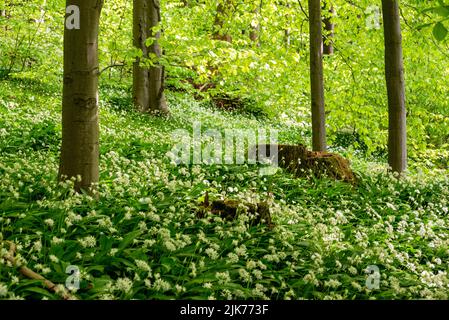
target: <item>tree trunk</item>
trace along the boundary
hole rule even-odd
[[[290,28],[286,27],[288,28],[284,29],[284,43],[287,48],[290,47],[291,43],[291,32]],[[285,16],[285,17],[288,23],[287,25],[293,24],[290,17],[290,14],[289,14]],[[291,3],[285,3],[285,7],[289,9],[291,7],[290,4]]]
[[[320,0],[308,0],[309,10],[310,40],[310,67],[311,89],[312,119],[312,129],[313,151],[326,151],[326,140],[325,117],[324,92],[323,71],[323,63],[322,65],[323,55],[322,26],[321,11]]]
[[[165,76],[164,67],[160,66],[158,62],[149,67],[141,65],[141,59],[137,58],[133,68],[133,97],[136,107],[142,112],[147,112],[165,115],[169,113],[164,92],[164,84]],[[134,46],[142,51],[142,57],[148,59],[153,55],[159,58],[162,56],[162,51],[158,41],[160,37],[160,31],[153,32],[153,29],[159,26],[160,20],[160,4],[159,0],[134,0],[133,5],[133,30]],[[146,42],[150,37],[155,39],[151,45],[147,46]]]
[[[250,40],[257,46],[261,45],[260,44],[259,39],[260,27],[260,23],[257,21],[255,24],[253,20],[253,23],[251,23],[251,28],[249,36]],[[258,17],[260,13],[262,3],[253,10],[253,14],[255,17],[255,19],[259,19],[259,17]]]
[[[401,173],[406,169],[407,163],[407,144],[406,121],[405,94],[405,87],[403,63],[402,48],[402,40],[398,0],[382,0],[384,27],[385,49],[385,68],[389,110],[389,136],[388,140],[389,156],[389,164],[394,172]]]
[[[225,21],[225,19],[228,13],[229,7],[230,7],[232,3],[230,2],[233,0],[221,0],[217,7],[217,10],[214,22],[213,39],[225,41],[230,42],[232,42],[232,37],[228,34],[223,32]]]
[[[334,32],[334,27],[333,18],[335,14],[335,10],[333,6],[329,6],[331,7],[328,10],[328,15],[325,16],[323,20],[325,28],[325,36],[323,48],[323,54],[326,55],[332,55],[334,52],[333,42]],[[327,5],[325,5],[326,11],[327,9]]]
[[[284,41],[285,45],[287,48],[290,47],[291,43],[291,33],[290,28],[289,30],[288,28],[284,30]]]
[[[11,6],[5,3],[3,9],[0,9],[0,17],[3,19],[8,19],[9,17],[8,18],[7,6]],[[2,28],[6,31],[10,30],[9,29],[7,24],[4,24],[6,25]]]
[[[60,181],[66,178],[80,177],[75,183],[75,190],[90,190],[93,184],[99,181],[99,133],[98,110],[98,79],[99,75],[98,54],[98,37],[99,21],[103,0],[67,0],[65,5],[79,8],[79,22],[76,28],[76,23],[69,28],[67,24],[64,33],[64,63],[62,121],[62,143],[59,174]]]
[[[4,1],[2,7],[1,9],[0,7],[0,15],[1,17],[5,17],[6,18],[8,14],[8,11],[7,10],[11,8],[11,4],[10,1]]]
[[[255,26],[251,26],[251,29],[249,37],[252,42],[258,46],[259,44],[259,40],[258,42],[259,37],[260,25],[258,24]]]

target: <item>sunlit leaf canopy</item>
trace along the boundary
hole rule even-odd
[[[214,40],[211,34],[218,28],[214,24],[218,2],[209,0],[200,1],[192,0],[181,1],[163,0],[162,5],[162,44],[164,53],[161,63],[166,66],[167,85],[179,84],[179,80],[189,78],[200,86],[211,81],[217,86],[211,91],[228,93],[250,98],[269,115],[286,117],[308,124],[309,110],[308,43],[307,1],[275,1],[225,0],[224,24],[219,32],[232,36],[232,43]],[[387,132],[387,112],[385,95],[382,20],[379,2],[368,1],[332,0],[325,4],[335,9],[335,34],[333,39],[335,54],[324,59],[325,72],[327,123],[332,140],[336,131],[347,130],[357,131],[363,137],[370,153],[384,148]],[[446,88],[439,79],[447,77],[448,44],[447,35],[449,6],[445,1],[428,1],[409,0],[401,2],[401,16],[409,123],[411,155],[428,146],[440,147],[449,133],[449,121],[442,111],[448,108]],[[32,76],[59,82],[62,71],[62,37],[65,0],[40,1],[0,1],[0,7],[8,7],[10,18],[0,20],[0,64],[3,70],[12,71],[16,77]],[[106,0],[101,20],[100,45],[100,64],[102,69],[111,65],[123,65],[107,69],[107,76],[129,83],[132,63],[140,51],[132,47],[132,1]],[[256,25],[259,29],[258,46],[250,40],[249,34]],[[330,15],[325,8],[323,16]]]

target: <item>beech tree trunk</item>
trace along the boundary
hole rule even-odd
[[[389,158],[389,164],[394,172],[401,173],[406,169],[407,163],[407,144],[406,121],[405,92],[404,70],[403,66],[402,39],[400,21],[399,4],[399,0],[382,0],[385,46],[385,69],[389,110],[389,136],[388,140]]]
[[[60,179],[79,177],[75,184],[75,188],[78,192],[82,189],[90,190],[93,184],[99,181],[99,133],[98,110],[98,79],[99,75],[98,54],[98,37],[99,21],[103,0],[66,0],[66,6],[75,6],[79,8],[79,28],[66,26],[64,33],[64,65],[62,119],[62,144],[59,173]]]
[[[333,42],[334,32],[334,25],[333,18],[335,14],[335,9],[331,5],[329,9],[327,8],[328,4],[325,4],[325,9],[328,10],[328,13],[323,19],[325,31],[325,35],[323,47],[323,54],[326,55],[332,55],[334,52]]]
[[[133,98],[135,106],[142,112],[146,112],[165,115],[169,113],[166,100],[164,93],[165,69],[156,62],[151,66],[145,66],[141,65],[141,59],[137,58],[133,67]],[[160,37],[160,31],[153,32],[153,28],[158,27],[161,21],[160,14],[160,0],[133,0],[133,42],[134,46],[142,51],[142,57],[147,59],[153,55],[160,59],[162,51],[158,41]],[[156,39],[147,47],[146,40],[152,38]]]
[[[213,39],[225,41],[230,42],[232,42],[232,37],[228,34],[223,32],[226,17],[228,13],[229,9],[229,8],[232,4],[232,0],[221,0],[217,6],[217,10],[214,22]]]
[[[310,69],[311,87],[312,121],[312,129],[313,151],[326,151],[326,140],[325,117],[324,91],[323,72],[323,52],[322,29],[321,7],[320,0],[308,0],[309,10],[310,42]]]

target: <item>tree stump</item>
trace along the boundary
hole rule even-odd
[[[277,145],[278,155],[273,155],[267,154],[266,157],[274,157],[274,160],[278,162],[279,167],[283,168],[299,177],[309,177],[311,176],[319,178],[326,177],[347,182],[352,184],[356,184],[356,179],[352,171],[348,160],[337,154],[325,152],[317,152],[309,151],[304,145]],[[258,155],[259,150],[264,146],[267,151],[271,150],[271,145],[259,145],[254,147],[252,155]]]
[[[274,227],[274,223],[272,222],[270,210],[268,202],[263,201],[256,204],[250,203],[246,203],[239,201],[230,199],[218,200],[213,200],[210,204],[207,193],[205,199],[197,213],[197,218],[205,218],[208,212],[219,216],[225,220],[230,221],[237,219],[240,214],[247,214],[249,217],[250,225],[255,225],[266,224],[270,230]]]

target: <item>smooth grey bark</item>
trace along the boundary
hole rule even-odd
[[[92,185],[98,182],[99,178],[99,131],[98,108],[98,79],[99,75],[98,52],[98,39],[99,21],[103,0],[67,0],[66,5],[77,5],[80,10],[80,29],[71,29],[65,28],[64,35],[64,63],[62,117],[62,143],[59,172],[60,180],[79,176],[82,179],[75,181],[75,190],[91,190]]]
[[[153,65],[148,67],[141,64],[141,59],[137,58],[133,67],[133,98],[135,106],[142,112],[147,112],[157,114],[167,115],[169,112],[164,92],[165,71],[163,66],[159,65],[157,62]],[[162,57],[162,51],[158,40],[160,37],[160,31],[154,32],[153,29],[158,27],[161,21],[160,14],[160,0],[133,0],[133,43],[136,48],[142,50],[143,58],[149,58],[152,54],[158,58]],[[146,42],[150,37],[155,39],[151,44],[147,46]]]
[[[333,6],[332,7],[331,5],[329,9],[327,9],[328,4],[325,5],[326,10],[328,10],[328,14],[323,18],[325,32],[326,34],[323,42],[323,54],[326,55],[332,55],[334,52],[333,40],[334,34],[334,25],[333,18],[335,14],[335,10]]]
[[[394,172],[401,173],[407,168],[407,144],[406,121],[405,90],[402,45],[402,40],[400,20],[399,4],[399,0],[382,0],[384,30],[385,46],[385,69],[389,111],[389,136],[388,141],[389,157],[389,165]]]
[[[309,10],[310,42],[310,68],[311,90],[312,131],[313,151],[326,151],[326,140],[325,117],[324,85],[323,74],[323,52],[322,29],[321,4],[319,0],[308,0]]]

